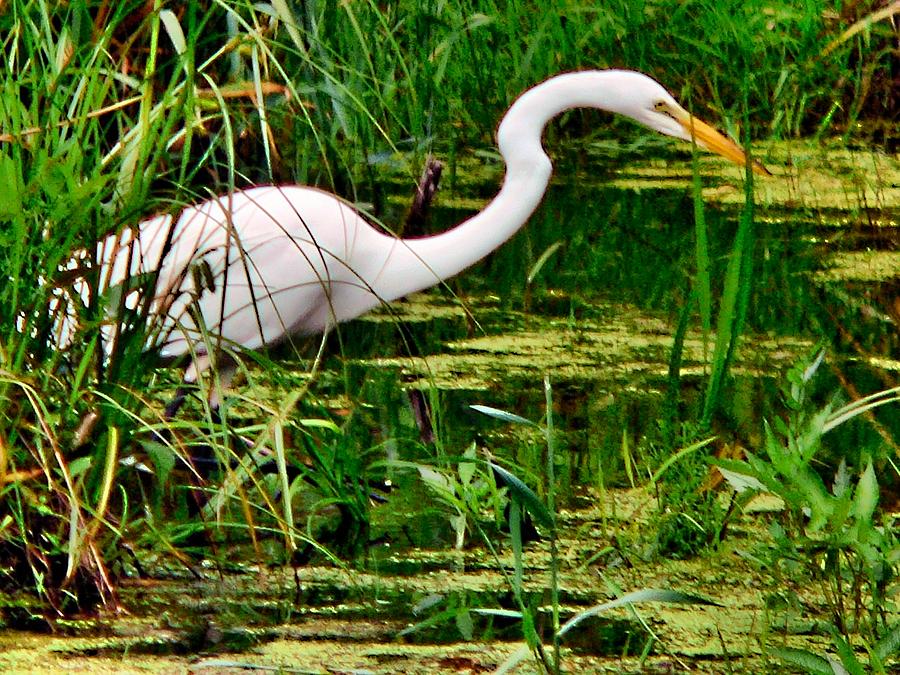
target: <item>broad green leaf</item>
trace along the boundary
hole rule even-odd
[[[728,483],[735,491],[739,493],[750,490],[766,491],[766,487],[763,483],[753,476],[745,473],[740,473],[727,469],[721,465],[716,467]]]
[[[785,451],[783,446],[771,428],[767,421],[764,424],[765,438],[765,442],[764,446],[768,457],[771,463],[778,473],[784,476],[789,476],[794,470],[796,466],[796,461],[791,462],[788,455]]]
[[[830,629],[832,640],[839,657],[842,665],[848,675],[865,675],[866,670],[856,657],[853,648],[841,634],[832,626]],[[833,660],[831,664],[833,668],[836,665]]]
[[[835,675],[834,670],[828,660],[809,651],[795,648],[774,648],[769,650],[770,654],[784,661],[789,664],[802,669],[811,675]]]
[[[836,472],[832,489],[832,493],[839,498],[846,494],[850,486],[850,476],[847,467],[846,461],[843,457]]]
[[[856,488],[852,510],[853,515],[859,520],[866,522],[871,522],[879,497],[879,490],[876,476],[871,458],[870,458]]]
[[[418,465],[417,467],[421,478],[428,486],[441,492],[450,492],[450,483],[446,476],[423,465]]]
[[[183,32],[177,17],[170,9],[163,9],[160,13],[160,19],[170,39],[177,54],[181,55],[185,53],[186,49],[186,40]]]
[[[745,456],[747,463],[751,466],[752,470],[751,474],[758,478],[767,487],[769,491],[775,494],[783,496],[786,491],[784,484],[777,476],[771,464],[749,452],[745,452]],[[716,464],[722,464],[728,467],[727,460],[717,460]]]
[[[458,611],[455,617],[455,622],[460,634],[465,641],[469,642],[472,640],[474,633],[474,623],[470,611],[466,609]]]
[[[0,220],[13,218],[22,211],[22,197],[23,185],[19,168],[14,160],[4,153],[0,158],[0,185],[4,186],[0,194]]]
[[[461,461],[458,466],[457,470],[461,483],[466,486],[470,484],[474,476],[476,469],[476,463],[473,461]],[[474,460],[476,457],[476,448],[474,443],[469,445],[469,446],[464,453],[465,458]]]
[[[790,482],[800,493],[800,498],[810,509],[810,522],[809,527],[811,531],[816,531],[822,528],[832,516],[834,510],[835,498],[830,496],[824,484],[818,475],[807,467],[803,466],[798,468],[790,478]],[[786,502],[790,503],[790,499],[786,497]]]
[[[88,455],[89,456],[83,456],[72,460],[69,464],[68,469],[70,474],[73,478],[77,478],[86,472],[92,465],[92,457]]]
[[[551,529],[555,529],[555,518],[536,494],[520,479],[506,469],[492,462],[487,462],[497,478],[508,488],[510,498],[518,500],[531,515],[537,523]]]

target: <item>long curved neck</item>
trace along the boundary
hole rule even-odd
[[[585,71],[556,76],[530,89],[516,100],[503,119],[497,133],[499,149],[508,169],[499,193],[483,210],[449,231],[429,237],[398,240],[372,285],[382,301],[388,301],[434,285],[457,274],[480,260],[506,241],[522,227],[541,201],[552,173],[552,165],[541,145],[542,132],[549,120],[564,110],[577,107],[594,107],[616,111],[616,100],[609,87],[610,79],[617,71]]]

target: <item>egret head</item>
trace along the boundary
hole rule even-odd
[[[720,155],[742,166],[747,165],[746,153],[736,144],[709,125],[690,114],[657,82],[648,76],[633,71],[617,71],[623,82],[619,89],[621,93],[611,102],[610,109],[627,116],[660,133],[695,143],[702,148]],[[753,160],[752,165],[754,172],[763,175],[772,175],[762,164]]]

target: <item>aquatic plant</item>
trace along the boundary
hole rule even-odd
[[[830,404],[821,409],[811,409],[808,396],[811,381],[826,357],[823,349],[813,361],[796,366],[789,372],[783,392],[787,414],[766,425],[763,447],[759,453],[745,451],[745,460],[715,460],[720,472],[744,500],[761,491],[778,496],[784,504],[783,518],[771,522],[772,541],[764,554],[774,575],[790,569],[802,570],[812,578],[820,580],[822,594],[827,602],[836,642],[849,643],[857,633],[867,645],[881,644],[879,662],[896,650],[896,637],[885,638],[896,631],[889,607],[893,602],[900,546],[891,514],[877,512],[880,493],[875,461],[884,462],[870,450],[861,452],[855,471],[848,466],[847,457],[841,459],[834,476],[824,475],[821,459],[824,435],[875,408],[900,402],[900,388],[881,391],[845,405]]]

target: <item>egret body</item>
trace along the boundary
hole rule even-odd
[[[324,332],[375,307],[448,279],[485,257],[519,230],[542,200],[553,168],[541,145],[542,130],[550,119],[568,108],[589,107],[624,115],[657,132],[691,142],[743,165],[749,160],[738,146],[684,110],[660,84],[645,75],[629,70],[571,72],[553,77],[527,91],[514,102],[498,127],[497,142],[507,170],[499,194],[481,211],[448,232],[404,240],[373,228],[348,202],[317,188],[297,186],[267,186],[235,191],[184,209],[178,216],[158,215],[99,243],[97,251],[101,289],[110,288],[134,276],[157,274],[148,316],[154,321],[150,345],[167,358],[189,357],[185,381],[194,381],[222,349],[258,349],[293,337]],[[768,173],[759,163],[751,163],[755,172]]]

